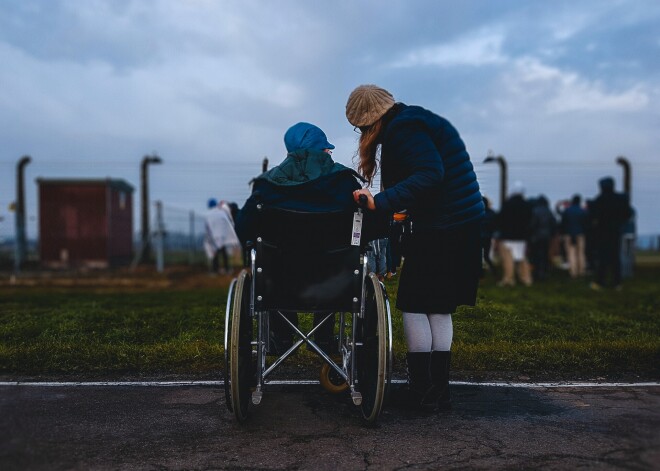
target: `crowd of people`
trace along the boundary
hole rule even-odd
[[[547,198],[543,195],[533,198],[525,198],[525,189],[521,182],[515,182],[509,196],[499,212],[494,211],[489,200],[483,196],[485,211],[480,232],[483,261],[481,276],[488,274],[496,276],[498,269],[492,258],[497,258],[501,267],[500,286],[513,286],[519,283],[528,286],[545,280],[553,269],[566,270],[572,279],[581,279],[591,276],[591,289],[598,290],[608,286],[620,288],[626,271],[622,262],[625,258],[625,249],[622,245],[623,240],[634,235],[634,212],[626,195],[614,192],[614,179],[607,177],[599,181],[600,193],[593,199],[584,200],[580,194],[574,194],[571,199],[557,202],[553,211]],[[238,204],[210,198],[206,217],[204,247],[212,274],[229,274],[234,272],[233,260],[237,259],[241,244],[234,225],[240,211]],[[410,221],[404,211],[393,215],[387,236],[369,241],[368,268],[382,280],[396,277],[402,261],[402,240],[410,230]],[[256,180],[256,194],[262,201],[264,192],[264,183],[275,174],[286,171],[287,165],[276,167]],[[254,197],[246,203],[239,229],[249,233]],[[274,197],[288,201],[304,201],[308,205],[304,209],[319,208],[309,196],[301,194],[293,198]],[[354,179],[361,179],[351,169],[341,166]],[[348,189],[354,190],[352,180],[345,180]],[[352,203],[351,199],[341,205],[344,210]],[[303,186],[292,192],[306,192]],[[283,188],[292,184],[279,181]],[[300,122],[297,126],[314,126]],[[330,186],[338,188],[335,180]],[[328,193],[321,187],[320,194]],[[242,239],[250,238],[246,232]]]
[[[492,210],[486,198],[486,214],[482,226],[482,246],[484,262],[489,273],[495,273],[496,269],[491,259],[491,254],[497,254],[503,270],[499,286],[513,286],[518,282],[529,287],[534,282],[544,281],[555,265],[567,269],[570,277],[576,279],[592,275],[591,287],[595,290],[610,286],[620,289],[622,282],[622,241],[626,233],[634,233],[634,212],[626,195],[614,192],[614,179],[607,177],[599,181],[600,192],[594,199],[583,201],[581,195],[576,194],[569,200],[557,202],[554,214],[547,198],[542,195],[535,198],[526,199],[524,186],[519,182],[515,183],[510,195],[498,213]]]

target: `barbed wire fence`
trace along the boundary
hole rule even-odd
[[[263,157],[256,157],[250,161],[175,161],[164,158],[163,164],[151,168],[151,228],[157,227],[155,201],[162,201],[163,249],[163,262],[166,266],[177,265],[204,266],[206,258],[203,247],[206,202],[209,197],[235,202],[241,207],[250,193],[250,181],[262,171]],[[35,268],[39,266],[39,214],[36,178],[98,178],[101,174],[123,179],[134,187],[133,198],[133,251],[139,250],[141,242],[139,219],[140,188],[139,162],[131,161],[100,162],[78,159],[59,159],[44,161],[34,157],[27,169],[25,189],[27,203],[26,210],[27,259]],[[580,193],[585,198],[592,198],[598,193],[597,180],[608,175],[615,177],[618,192],[622,190],[620,172],[613,158],[607,161],[590,161],[586,160],[543,162],[527,159],[508,158],[509,184],[522,179],[528,198],[544,194],[554,203],[569,199],[575,193]],[[660,162],[635,162],[633,158],[633,183],[632,202],[638,213],[637,249],[660,251],[660,211],[656,205],[660,198]],[[0,161],[4,183],[0,188],[0,268],[12,267],[15,248],[15,214],[10,207],[15,200],[14,171],[16,162]],[[490,198],[495,210],[499,209],[499,172],[496,165],[488,164],[473,156],[473,162],[483,194]],[[380,179],[377,175],[372,188],[373,192],[378,191]],[[280,161],[271,159],[271,167]]]
[[[156,234],[162,234],[164,262],[165,265],[202,265],[206,259],[204,252],[203,245],[205,234],[205,221],[204,214],[191,210],[161,204],[157,201],[154,205],[154,219],[152,225]],[[162,212],[158,213],[159,204]]]

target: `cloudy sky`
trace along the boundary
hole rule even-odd
[[[633,163],[633,202],[639,212],[639,233],[660,233],[660,218],[656,203],[660,198],[660,6],[657,0],[342,1],[80,0],[25,0],[0,2],[0,170],[0,236],[13,232],[13,215],[6,210],[15,195],[14,171],[17,158],[27,153],[34,159],[27,169],[27,194],[31,236],[36,230],[36,177],[124,178],[138,188],[140,158],[156,151],[165,162],[151,170],[152,197],[171,207],[202,210],[209,195],[242,203],[248,194],[247,180],[256,174],[265,155],[275,164],[284,157],[283,133],[298,120],[318,124],[336,146],[335,159],[351,166],[357,137],[345,119],[344,108],[349,92],[360,83],[375,83],[390,90],[398,101],[421,105],[449,119],[460,131],[472,156],[484,193],[497,199],[498,168],[481,162],[490,150],[508,158],[511,180],[522,180],[530,197],[544,192],[553,202],[579,192],[589,198],[597,194],[597,179],[608,174],[621,181],[621,170],[614,159],[623,154]]]

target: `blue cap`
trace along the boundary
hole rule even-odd
[[[312,124],[303,122],[299,122],[288,129],[284,136],[284,142],[288,153],[301,149],[313,149],[317,150],[332,149],[336,147],[328,142],[326,135],[320,128]]]
[[[217,200],[214,198],[210,198],[208,201],[208,208],[212,208],[217,206]]]

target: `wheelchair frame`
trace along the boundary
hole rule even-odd
[[[251,405],[260,405],[269,377],[286,359],[290,357],[304,344],[319,356],[332,372],[347,383],[353,404],[359,406],[364,420],[369,423],[374,423],[380,415],[391,380],[392,360],[392,327],[390,307],[385,287],[372,272],[367,275],[367,256],[361,251],[361,269],[354,269],[353,276],[361,278],[361,298],[354,297],[351,312],[331,310],[299,311],[324,314],[323,319],[308,332],[304,332],[288,319],[280,309],[260,310],[261,296],[255,274],[261,274],[261,269],[258,265],[257,251],[253,247],[250,251],[250,269],[244,269],[230,284],[225,315],[225,385],[226,405],[240,423],[248,418]],[[298,339],[268,366],[267,359],[269,336],[269,317],[271,313],[284,319]],[[325,323],[335,319],[335,313],[339,313],[339,326],[338,345],[341,358],[337,363],[310,338]],[[262,243],[261,238],[257,238],[257,244]]]

